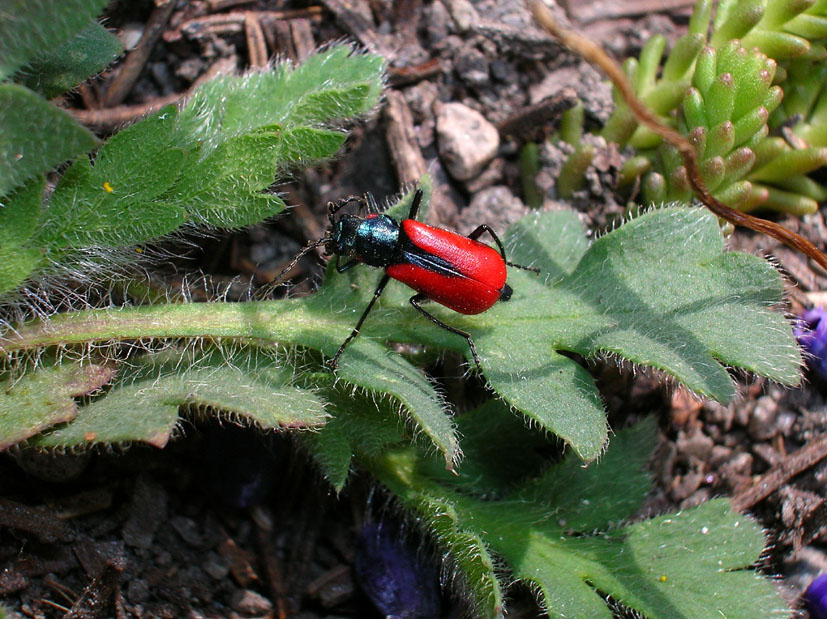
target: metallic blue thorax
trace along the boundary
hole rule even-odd
[[[339,255],[353,255],[359,260],[370,266],[385,267],[391,263],[395,255],[399,244],[400,230],[398,223],[386,215],[380,215],[364,218],[351,215],[345,215],[336,223],[333,236],[335,245],[334,252]]]

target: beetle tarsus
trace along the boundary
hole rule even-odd
[[[419,305],[424,301],[431,300],[423,294],[417,294],[410,298],[409,302],[417,310],[436,325],[448,331],[464,337],[467,342],[476,366],[480,374],[484,374],[483,373],[479,357],[477,353],[476,348],[470,333],[452,326],[445,323]]]

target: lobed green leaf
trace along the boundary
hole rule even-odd
[[[58,47],[46,51],[37,55],[27,67],[22,71],[18,81],[49,99],[69,90],[103,70],[120,55],[123,50],[120,40],[98,23],[92,22],[70,39]]]
[[[0,85],[0,198],[39,174],[45,174],[57,165],[92,149],[98,143],[93,134],[79,124],[66,112],[52,105],[35,93],[20,85],[5,83]]]
[[[782,279],[766,261],[742,253],[724,253],[721,233],[714,217],[702,209],[672,208],[644,214],[587,246],[581,225],[571,213],[533,214],[515,230],[515,257],[548,271],[549,280],[514,270],[508,276],[514,291],[512,299],[476,316],[462,316],[435,304],[428,309],[442,321],[472,333],[488,383],[505,401],[541,427],[558,435],[585,461],[599,456],[607,436],[605,414],[593,380],[582,366],[561,351],[589,358],[613,355],[660,370],[702,395],[728,402],[736,391],[726,366],[742,367],[786,384],[798,383],[801,359],[789,325],[772,307],[783,298]],[[1,344],[6,352],[56,342],[155,337],[224,337],[270,341],[312,348],[332,357],[350,332],[373,294],[379,273],[366,269],[352,269],[341,277],[331,268],[322,290],[308,298],[274,302],[134,308],[60,316],[47,323],[20,325]],[[339,378],[375,393],[389,395],[404,406],[405,413],[451,465],[460,454],[456,431],[431,383],[412,364],[383,346],[388,341],[432,345],[468,354],[466,341],[424,319],[406,303],[412,292],[393,281],[340,361]]]
[[[469,451],[465,465],[473,466],[478,478],[473,488],[467,485],[458,493],[446,474],[424,464],[425,459],[410,448],[391,451],[380,458],[366,460],[369,470],[432,528],[436,542],[449,552],[484,558],[468,567],[458,561],[458,569],[475,600],[495,600],[487,576],[493,573],[484,559],[492,552],[502,559],[514,578],[531,585],[549,616],[613,617],[604,597],[649,617],[768,616],[785,605],[769,581],[750,569],[762,551],[765,541],[758,526],[749,518],[733,512],[726,500],[715,500],[694,509],[632,524],[623,524],[642,504],[651,482],[644,466],[656,439],[656,424],[651,419],[619,433],[602,460],[585,468],[572,456],[516,489],[511,495],[488,494],[485,487],[498,487],[497,476],[488,478],[492,467],[476,460],[487,453]],[[476,611],[483,617],[500,617],[501,608],[492,602],[479,604]],[[502,436],[514,452],[527,451],[515,433]],[[486,433],[488,442],[500,441],[499,424]]]
[[[315,55],[296,68],[285,62],[268,71],[240,77],[224,76],[201,87],[184,107],[169,106],[114,135],[98,150],[93,166],[86,156],[74,162],[60,180],[38,224],[38,231],[29,245],[53,264],[69,262],[88,249],[127,247],[153,241],[188,224],[233,228],[257,223],[282,211],[285,202],[267,190],[277,177],[293,167],[331,158],[340,148],[348,134],[332,124],[346,122],[374,108],[382,88],[383,59],[373,54],[355,54],[349,45],[337,45]],[[80,155],[94,146],[94,138],[64,113],[21,86],[5,85],[0,86],[0,139],[15,146],[0,163],[0,193],[66,159]],[[42,263],[30,261],[17,268],[29,275]],[[57,148],[41,150],[44,130]],[[25,109],[32,108],[28,115],[10,115],[10,108]],[[31,152],[48,153],[42,161],[27,155]]]
[[[159,447],[165,446],[179,423],[179,407],[192,407],[213,410],[256,425],[264,429],[293,428],[317,428],[324,424],[327,416],[322,401],[311,392],[294,386],[292,370],[279,365],[274,359],[253,349],[245,349],[233,354],[221,354],[215,350],[199,355],[171,351],[140,356],[131,366],[122,369],[115,383],[107,394],[78,409],[77,415],[66,424],[46,431],[31,440],[31,444],[41,447],[76,447],[86,445],[109,445],[139,441]]]
[[[58,424],[70,422],[78,416],[79,408],[74,398],[92,393],[111,380],[115,373],[114,369],[105,365],[64,363],[51,363],[35,369],[31,368],[18,380],[7,374],[0,390],[0,451],[7,448]]]
[[[63,0],[56,2],[49,0],[14,0],[4,5],[0,21],[0,80],[9,77],[22,66],[33,60],[39,55],[53,50],[88,26],[89,22],[95,19],[106,4],[106,0]]]

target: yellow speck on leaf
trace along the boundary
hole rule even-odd
[[[103,187],[106,192],[111,193],[113,192],[113,186],[107,181],[103,182]]]

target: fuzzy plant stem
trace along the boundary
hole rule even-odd
[[[304,331],[322,332],[339,337],[339,330],[333,315],[327,329],[324,320],[317,314],[310,315],[301,303],[291,300],[275,302],[269,301],[243,303],[189,303],[93,310],[82,312],[56,315],[48,319],[29,322],[11,328],[0,337],[0,356],[44,347],[79,345],[107,341],[140,340],[146,338],[234,338],[290,341]]]

